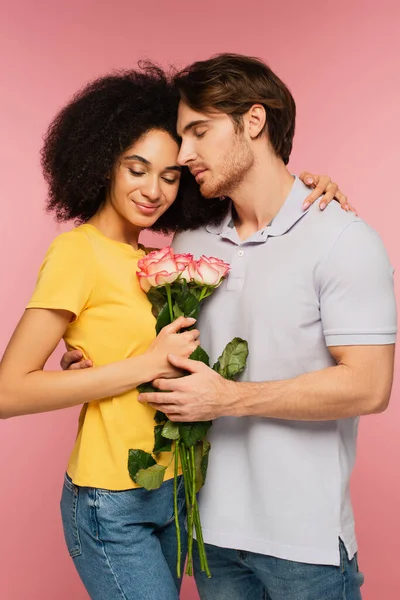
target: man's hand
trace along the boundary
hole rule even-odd
[[[176,379],[158,379],[153,382],[153,386],[163,391],[160,392],[139,394],[139,401],[146,402],[155,409],[165,413],[171,421],[191,422],[212,420],[223,415],[235,415],[235,382],[225,379],[201,362],[169,355],[168,358],[172,365],[179,369],[190,372],[190,375]]]
[[[88,359],[84,359],[83,354],[80,350],[73,350],[65,353],[62,357],[60,364],[62,370],[72,370],[83,369],[88,368],[93,366],[93,362]]]
[[[344,210],[353,212],[357,214],[356,210],[348,201],[347,197],[340,191],[337,183],[331,181],[331,177],[322,175],[312,174],[308,172],[302,172],[298,178],[309,187],[314,188],[314,191],[304,200],[303,207],[305,210],[321,196],[319,206],[322,211],[332,200],[338,201]]]

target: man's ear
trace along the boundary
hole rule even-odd
[[[264,129],[266,122],[266,111],[263,105],[259,104],[254,104],[248,111],[248,112],[243,115],[243,119],[249,135],[252,139],[256,139]]]

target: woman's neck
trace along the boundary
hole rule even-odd
[[[105,204],[93,217],[88,220],[88,223],[94,226],[104,235],[112,240],[130,245],[136,250],[138,249],[138,240],[142,227],[135,226],[119,215],[110,204]]]

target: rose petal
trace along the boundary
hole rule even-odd
[[[178,270],[175,261],[169,257],[165,257],[164,259],[157,261],[151,263],[147,265],[147,271],[150,275],[158,272],[165,271],[172,273]]]
[[[153,276],[155,280],[155,286],[165,285],[166,284],[173,283],[179,276],[181,272],[179,271],[171,272],[163,271],[158,273]]]

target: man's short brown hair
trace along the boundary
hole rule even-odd
[[[174,79],[182,100],[193,109],[202,112],[212,109],[217,110],[230,116],[239,130],[242,125],[242,116],[255,104],[262,104],[266,111],[266,125],[260,134],[267,132],[271,144],[276,154],[281,157],[284,163],[288,164],[294,136],[296,108],[294,100],[288,88],[268,66],[259,59],[237,54],[224,53],[216,55],[207,60],[195,62],[178,73]]]

